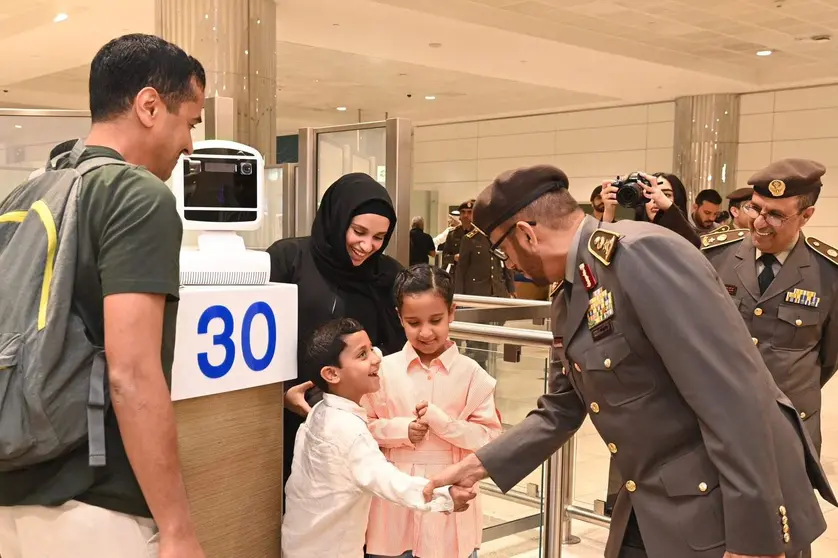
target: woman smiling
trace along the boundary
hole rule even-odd
[[[395,210],[386,189],[367,174],[353,173],[341,177],[324,194],[315,218],[311,236],[279,240],[267,249],[271,257],[271,282],[298,284],[298,325],[299,355],[305,341],[317,327],[334,318],[345,317],[355,319],[363,325],[373,344],[386,355],[401,349],[406,341],[396,310],[392,292],[395,279],[402,266],[395,260],[383,254],[393,233],[396,223]],[[304,377],[286,383],[284,426],[284,479],[289,475],[295,435],[311,407],[321,396]]]

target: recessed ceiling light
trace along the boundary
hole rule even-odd
[[[431,101],[436,99],[436,97],[432,95],[427,95],[426,94],[425,99]]]
[[[347,107],[341,106],[336,108],[338,109],[337,110],[342,112],[347,110]]]
[[[756,52],[756,55],[759,56],[763,57],[772,55],[774,51],[770,50],[761,50]]]
[[[17,129],[22,129],[22,125],[16,124],[15,127]]]
[[[427,45],[431,48],[438,48],[442,47],[442,43],[436,42],[432,42]]]
[[[56,23],[62,22],[68,19],[68,14],[64,13],[60,13],[55,16],[53,21]]]

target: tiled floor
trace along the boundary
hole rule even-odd
[[[498,380],[497,400],[505,424],[516,424],[534,407],[536,398],[543,392],[546,350],[524,349],[521,364],[496,363],[494,373]],[[607,479],[609,452],[588,420],[587,421],[577,435],[577,446],[574,491],[574,500],[579,505],[592,507],[594,500],[604,498]],[[822,463],[834,487],[838,488],[838,380],[834,380],[824,390],[822,424],[824,441]],[[539,529],[534,529],[485,543],[480,553],[481,558],[536,558],[540,556]],[[574,521],[572,525],[573,533],[581,538],[580,544],[563,546],[562,558],[593,558],[602,556],[607,533],[604,528]],[[538,507],[484,493],[484,513],[488,526],[537,513]],[[813,552],[815,558],[830,558],[838,556],[838,513],[831,504],[821,502],[830,528],[814,545]],[[541,470],[529,476],[517,489],[518,494],[541,494]],[[510,324],[511,327],[523,327],[521,323]]]

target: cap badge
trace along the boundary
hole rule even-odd
[[[786,187],[785,181],[780,180],[773,180],[769,183],[768,188],[771,194],[775,197],[779,197],[783,195],[785,191]]]

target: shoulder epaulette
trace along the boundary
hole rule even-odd
[[[818,239],[811,237],[807,237],[806,240],[807,245],[809,246],[816,252],[827,259],[834,264],[838,265],[838,250]]]
[[[615,232],[604,229],[598,229],[589,237],[588,248],[589,252],[598,260],[606,266],[610,265],[617,248],[617,243],[623,235]]]
[[[711,232],[716,233],[721,233],[726,232],[731,230],[731,229],[730,225],[723,225]]]
[[[704,250],[744,240],[749,231],[745,229],[732,229],[720,233],[715,231],[701,236],[701,249]]]

